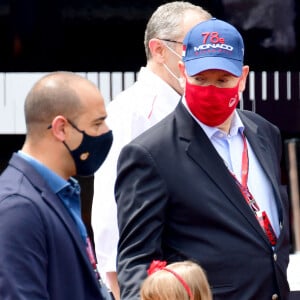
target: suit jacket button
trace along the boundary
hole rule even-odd
[[[272,300],[278,300],[279,298],[277,294],[273,294],[272,296]]]
[[[275,252],[273,256],[275,262],[276,260],[277,262],[277,254]]]

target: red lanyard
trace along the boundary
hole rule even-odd
[[[265,211],[261,211],[255,199],[250,192],[247,185],[249,168],[249,163],[247,143],[244,134],[242,134],[243,141],[242,164],[242,170],[241,183],[237,180],[236,176],[232,173],[232,174],[238,185],[246,201],[255,215],[257,219],[263,230],[267,236],[272,246],[276,246],[277,238],[274,231],[267,214]]]
[[[93,269],[95,273],[96,278],[99,282],[101,286],[103,284],[99,272],[97,268],[97,264],[96,261],[92,247],[89,237],[87,237],[86,240],[86,250],[90,261],[92,265]]]

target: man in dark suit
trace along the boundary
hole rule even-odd
[[[179,63],[186,92],[174,112],[123,148],[118,161],[118,174],[115,188],[118,212],[118,221],[120,236],[118,248],[118,276],[123,300],[138,300],[140,285],[152,260],[165,260],[169,263],[188,259],[198,262],[206,271],[214,299],[239,300],[288,299],[289,289],[287,278],[287,267],[289,259],[289,230],[287,188],[281,185],[280,171],[281,141],[279,129],[254,112],[238,110],[239,94],[244,90],[249,68],[243,64],[244,50],[243,39],[237,30],[229,24],[213,18],[197,25],[189,31],[184,40],[183,51],[183,61]]]
[[[97,272],[95,257],[80,213],[80,187],[73,175],[89,176],[97,170],[104,160],[111,146],[112,134],[105,122],[106,112],[103,97],[95,85],[83,77],[70,72],[53,72],[40,79],[30,91],[25,100],[25,118],[27,130],[26,139],[22,149],[13,155],[0,179],[0,300],[10,299],[97,300],[106,300],[110,297]]]

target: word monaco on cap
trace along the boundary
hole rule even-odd
[[[244,57],[244,43],[242,37],[235,27],[228,23],[214,18],[210,19],[210,20],[199,23],[188,32],[183,42],[183,52],[182,56],[188,76],[193,76],[201,72],[211,69],[217,69],[226,71],[238,77],[242,74],[243,61]]]

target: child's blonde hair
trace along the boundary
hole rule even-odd
[[[151,274],[142,283],[140,292],[141,300],[212,300],[212,296],[205,272],[198,264],[190,261],[185,261],[173,263],[166,266],[165,262],[154,261],[161,266],[149,272],[150,268],[147,272]]]

